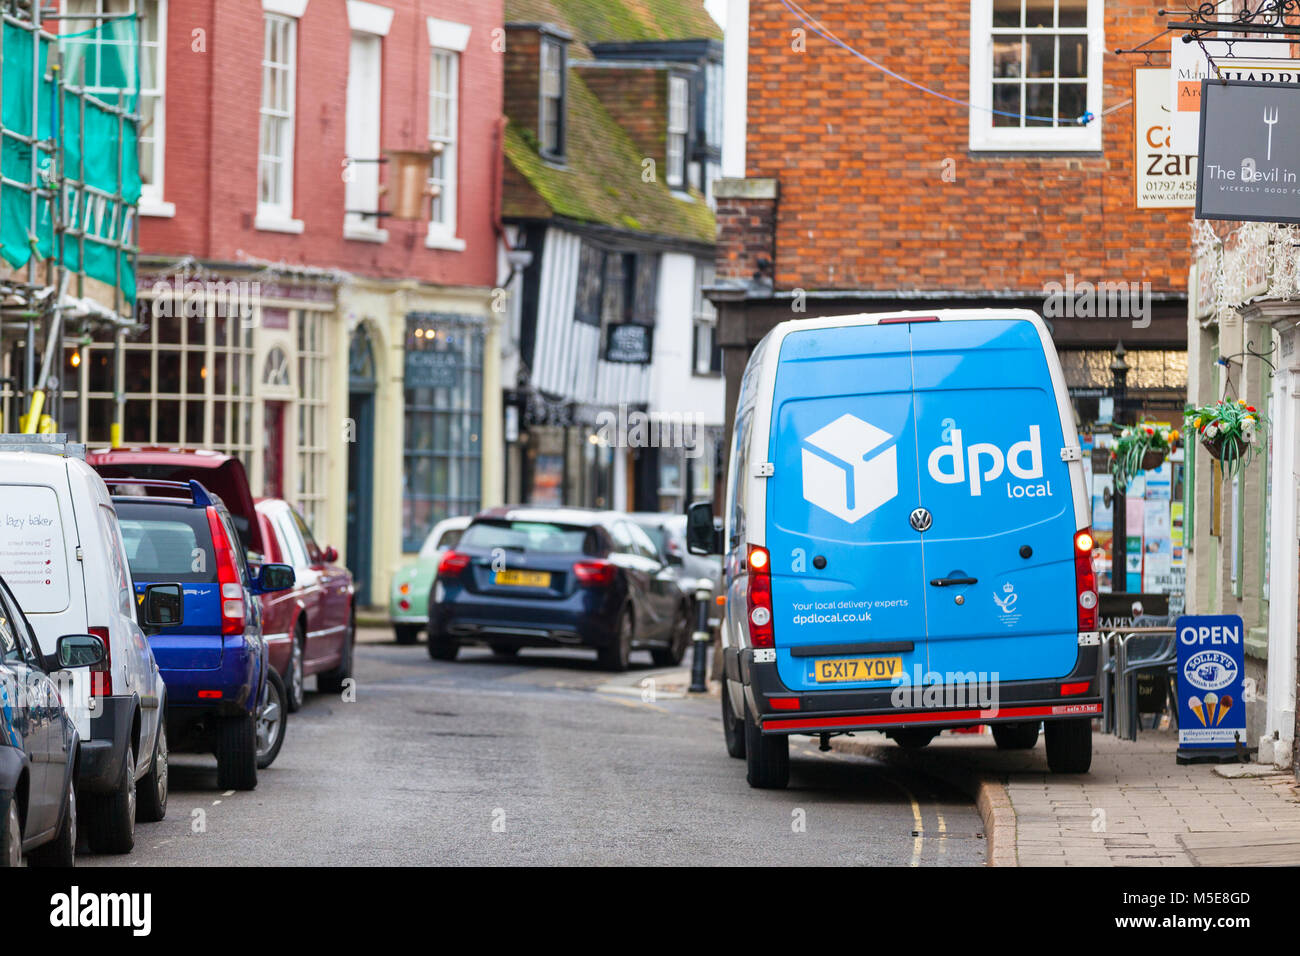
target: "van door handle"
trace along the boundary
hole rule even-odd
[[[977,583],[977,579],[973,577],[952,577],[948,578],[935,578],[930,581],[931,586],[941,587],[963,585],[973,585]]]

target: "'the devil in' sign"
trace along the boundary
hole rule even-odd
[[[1238,743],[1246,744],[1246,725],[1244,695],[1244,631],[1242,619],[1236,615],[1181,616],[1176,623],[1179,712],[1179,747],[1186,750],[1235,749]]]

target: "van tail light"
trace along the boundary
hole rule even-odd
[[[221,592],[222,635],[241,634],[245,631],[246,613],[244,599],[244,588],[235,564],[235,554],[224,524],[216,507],[207,507],[207,513],[216,557],[217,577]]]
[[[574,573],[579,585],[586,587],[607,587],[615,581],[615,566],[608,561],[585,561],[575,563],[573,567]]]
[[[467,568],[470,562],[470,556],[454,550],[449,550],[443,554],[438,566],[437,577],[447,579],[457,577]]]
[[[764,547],[751,545],[748,552],[747,597],[747,609],[750,643],[753,648],[774,648],[774,635],[771,586],[770,555]]]
[[[1078,625],[1078,632],[1092,632],[1098,630],[1098,598],[1095,573],[1092,561],[1094,539],[1089,529],[1083,529],[1076,533],[1074,540],[1074,548]]]
[[[113,695],[111,664],[111,651],[110,632],[107,627],[89,627],[87,632],[100,638],[104,648],[104,658],[100,663],[91,668],[91,695],[97,697],[108,697]]]

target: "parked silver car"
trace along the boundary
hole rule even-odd
[[[686,515],[639,512],[629,516],[644,529],[675,570],[679,585],[691,601],[692,623],[698,619],[698,609],[695,604],[696,583],[701,577],[708,581],[715,599],[721,593],[722,565],[720,556],[703,556],[691,554],[686,547]],[[715,630],[721,623],[721,610],[714,600],[710,605],[709,618],[710,629]]]

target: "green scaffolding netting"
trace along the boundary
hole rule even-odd
[[[127,302],[134,304],[136,286],[132,256],[113,247],[123,235],[130,243],[142,186],[138,162],[138,130],[136,122],[103,107],[103,103],[136,113],[139,84],[135,18],[126,18],[52,39],[7,22],[3,27],[3,97],[0,106],[0,126],[4,131],[55,143],[55,153],[37,148],[36,182],[49,186],[56,162],[61,163],[65,180],[82,181],[89,189],[67,184],[62,197],[62,216],[67,226],[85,231],[84,240],[65,234],[60,241],[54,227],[54,206],[45,198],[38,199],[33,231],[30,194],[15,186],[0,183],[0,256],[16,269],[26,265],[34,253],[40,259],[58,258],[69,269],[121,288]],[[0,163],[4,178],[28,185],[33,183],[32,146],[5,134]],[[58,86],[47,74],[52,43],[58,42],[63,80]],[[39,63],[32,60],[39,41]],[[33,119],[33,92],[37,97]]]

